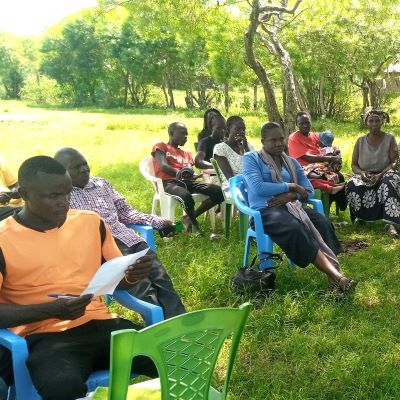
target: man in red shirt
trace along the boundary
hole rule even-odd
[[[187,128],[183,123],[175,122],[168,126],[169,139],[168,143],[161,142],[154,145],[152,149],[153,163],[156,177],[162,179],[165,191],[181,202],[187,215],[182,218],[187,231],[201,232],[197,221],[197,217],[218,204],[224,201],[224,197],[220,187],[217,185],[200,182],[196,182],[196,177],[192,168],[194,162],[191,152],[178,148],[186,143],[188,134]],[[195,203],[191,194],[194,193],[199,193],[210,196],[195,210]]]

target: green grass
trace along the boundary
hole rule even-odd
[[[391,239],[384,234],[383,223],[374,223],[362,227],[350,225],[337,230],[341,240],[363,240],[369,243],[368,249],[340,257],[344,272],[360,281],[353,300],[337,304],[326,299],[323,294],[326,284],[324,277],[311,266],[303,270],[290,268],[285,260],[277,269],[277,291],[269,298],[250,299],[254,305],[239,351],[231,387],[230,398],[247,400],[282,399],[400,399],[400,352],[399,295],[398,284],[400,276],[400,241]],[[166,127],[171,121],[180,120],[188,125],[190,136],[186,148],[191,149],[202,124],[201,112],[168,112],[164,110],[79,110],[28,108],[21,102],[0,102],[0,128],[2,143],[2,153],[15,169],[27,157],[38,154],[53,155],[60,147],[69,146],[79,149],[89,161],[93,172],[108,179],[140,210],[150,211],[153,193],[151,185],[143,179],[138,170],[139,160],[148,154],[153,143],[167,139]],[[234,295],[230,289],[230,278],[241,264],[244,244],[238,240],[238,224],[236,220],[230,238],[214,242],[183,234],[167,242],[157,239],[157,253],[167,268],[188,310],[219,306],[236,306],[249,299]],[[365,132],[355,123],[335,123],[328,121],[316,121],[315,128],[330,128],[336,135],[336,143],[342,148],[345,169],[349,171],[352,147],[357,137]],[[246,118],[251,143],[259,147],[258,129],[266,117],[253,115]],[[393,125],[388,128],[399,136],[400,130]],[[349,220],[348,213],[343,213],[340,218]],[[209,230],[208,221],[204,225]]]

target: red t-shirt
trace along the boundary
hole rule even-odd
[[[192,166],[194,163],[193,158],[191,152],[182,149],[176,148],[166,143],[161,142],[154,145],[152,149],[154,172],[155,170],[155,176],[163,180],[171,179],[175,179],[175,176],[170,175],[162,171],[155,157],[154,157],[156,150],[159,150],[165,154],[168,165],[178,170],[188,166]]]
[[[306,154],[312,155],[320,155],[320,150],[318,145],[319,141],[319,137],[318,133],[314,132],[310,132],[308,137],[299,132],[301,131],[296,131],[289,136],[288,143],[289,155],[295,158],[299,162],[301,166],[305,166],[311,163],[300,158]]]

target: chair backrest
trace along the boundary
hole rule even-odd
[[[139,168],[142,175],[148,180],[152,183],[153,187],[156,192],[159,192],[159,184],[163,185],[161,179],[157,178],[155,175],[153,163],[153,157],[151,156],[146,156],[140,161]]]
[[[216,159],[212,158],[210,158],[210,161],[214,169],[220,185],[223,183],[224,179],[223,173],[222,172]]]
[[[235,357],[246,320],[251,308],[251,304],[245,303],[237,309],[229,308],[209,309],[192,312],[175,317],[139,331],[133,330],[123,330],[112,333],[109,399],[118,400],[126,398],[132,362],[132,358],[138,355],[144,355],[149,357],[155,362],[160,376],[162,400],[178,399],[182,400],[197,399],[195,400],[208,399],[212,375],[222,346],[227,338],[231,336],[231,346],[224,386],[221,399],[225,399]]]
[[[229,181],[232,197],[239,210],[246,214],[252,215],[254,213],[249,211],[253,211],[249,208],[248,195],[244,180],[242,175],[237,175],[229,179]]]

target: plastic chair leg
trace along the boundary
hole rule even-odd
[[[153,197],[152,205],[152,209],[151,213],[155,215],[157,215],[157,206],[159,202],[159,201],[154,195]]]
[[[216,221],[215,207],[214,207],[209,210],[208,209],[209,218],[210,216],[210,221],[211,229],[215,231]]]
[[[245,239],[249,223],[249,216],[239,211],[239,238],[241,241]]]
[[[224,211],[223,209],[224,217],[224,224],[225,234],[226,238],[229,238],[231,226],[232,215],[233,205],[228,203],[224,203]]]
[[[247,267],[248,265],[249,256],[250,250],[250,243],[251,237],[248,233],[246,236],[245,250],[244,252],[243,267]]]

